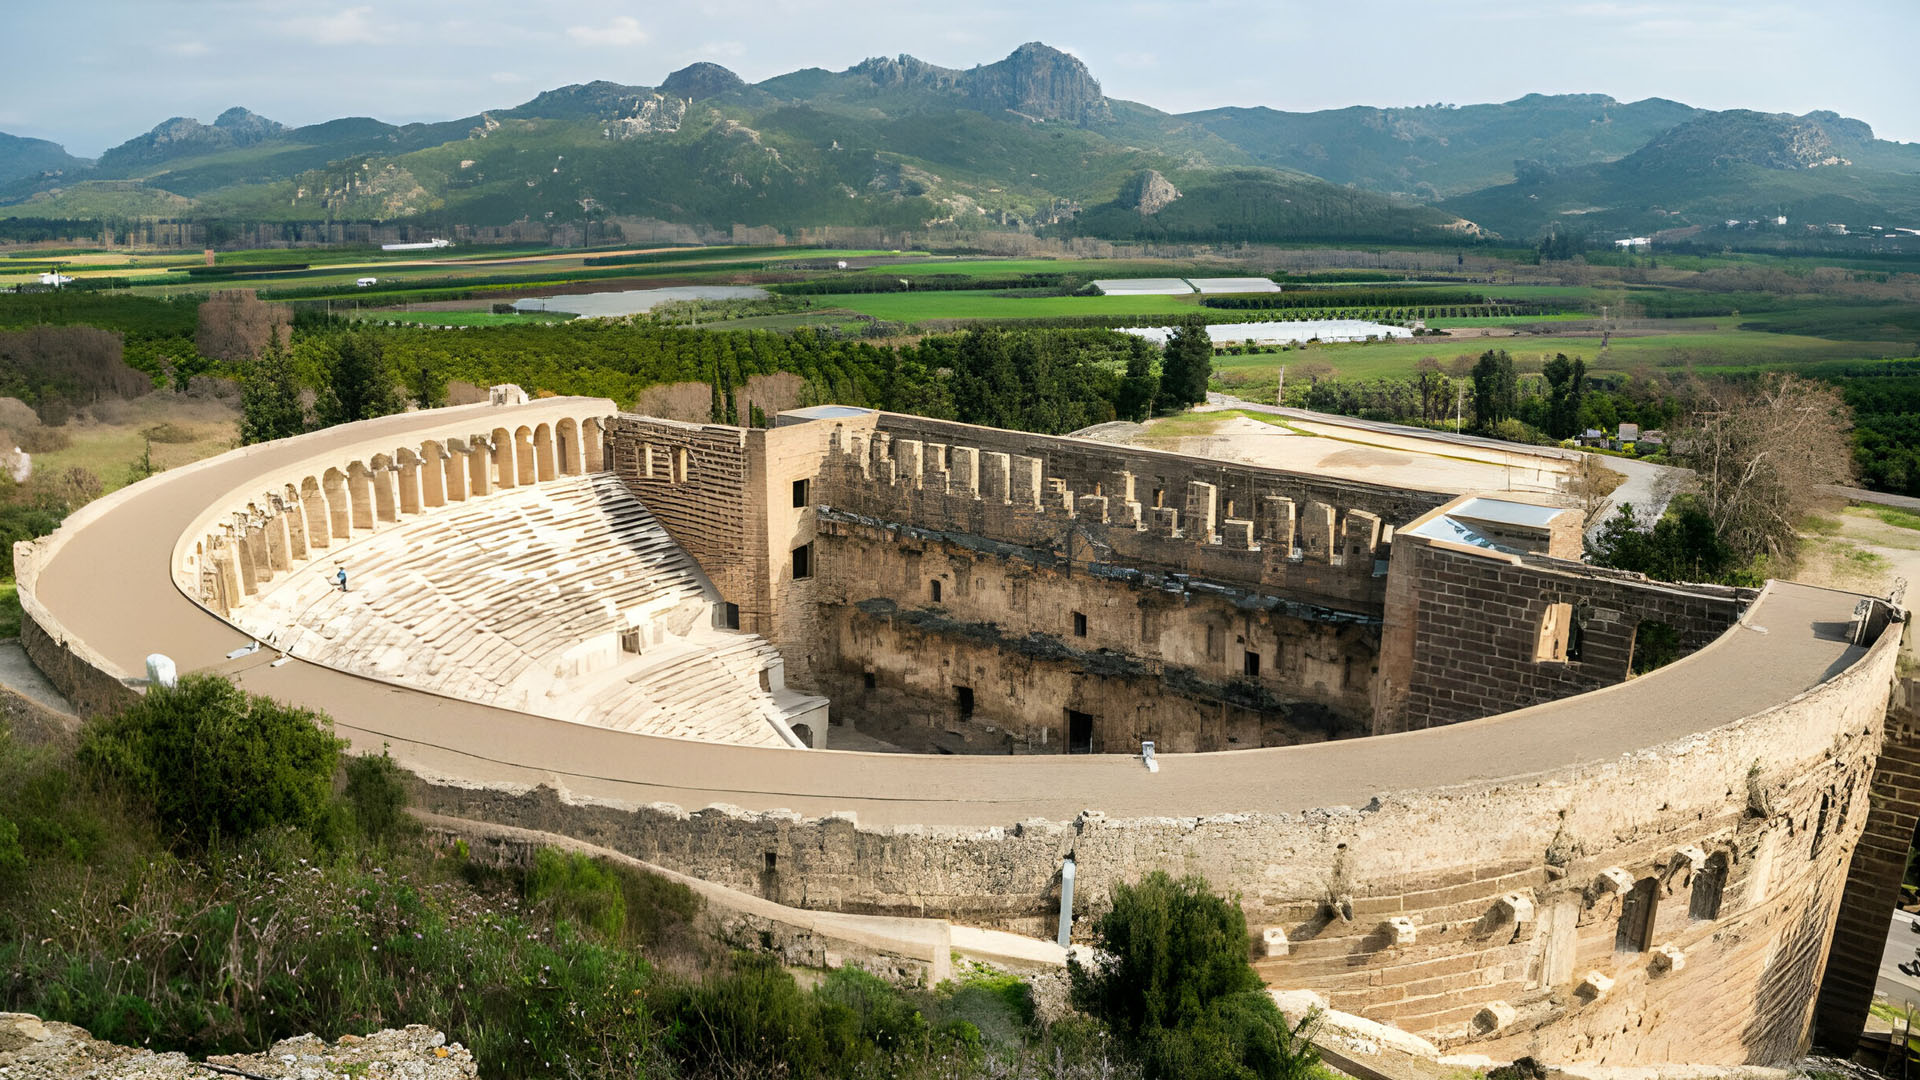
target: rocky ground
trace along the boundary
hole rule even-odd
[[[204,1065],[178,1053],[160,1053],[97,1041],[84,1029],[19,1013],[0,1013],[0,1080],[204,1080],[221,1075],[290,1080],[325,1080],[332,1077],[354,1077],[369,1080],[464,1080],[478,1076],[472,1054],[457,1044],[448,1044],[443,1034],[423,1026],[377,1032],[364,1038],[348,1035],[331,1044],[309,1034],[280,1041],[263,1054],[210,1057]]]

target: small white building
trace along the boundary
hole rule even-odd
[[[1648,237],[1631,237],[1613,241],[1616,247],[1621,249],[1642,248],[1649,248],[1652,240]]]
[[[42,285],[59,287],[73,282],[74,278],[54,272],[45,272],[38,275],[38,283]]]
[[[361,277],[356,280],[356,286],[363,288],[374,286],[379,282],[377,277],[367,276],[369,277]]]

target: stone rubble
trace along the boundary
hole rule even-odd
[[[355,1077],[364,1080],[471,1080],[479,1075],[472,1053],[429,1027],[414,1025],[402,1029],[381,1031],[365,1037],[346,1035],[331,1044],[311,1034],[282,1040],[262,1054],[215,1056],[206,1059],[211,1064],[275,1080],[326,1080],[333,1077]],[[82,1028],[21,1013],[0,1013],[0,1080],[205,1080],[224,1075],[178,1053],[160,1053],[96,1040]]]

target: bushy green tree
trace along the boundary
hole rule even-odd
[[[399,412],[402,402],[393,373],[389,369],[380,337],[357,331],[339,337],[332,345],[331,353],[325,360],[325,377],[317,408],[321,425],[328,426],[367,419]]]
[[[1132,886],[1116,886],[1111,910],[1100,918],[1095,931],[1100,958],[1090,967],[1070,961],[1073,1003],[1107,1022],[1141,1058],[1149,1080],[1294,1080],[1312,1075],[1317,1056],[1303,1033],[1311,1017],[1291,1026],[1272,1001],[1248,960],[1249,940],[1243,911],[1212,893],[1205,880],[1193,875],[1179,880],[1157,871]]]
[[[1150,416],[1154,401],[1159,392],[1160,378],[1153,366],[1154,356],[1152,346],[1145,340],[1135,336],[1129,348],[1125,371],[1116,405],[1116,411],[1120,418],[1137,422],[1146,420]]]
[[[1205,320],[1196,316],[1187,319],[1174,329],[1163,352],[1159,399],[1160,407],[1166,410],[1182,409],[1204,401],[1211,370],[1213,351]]]
[[[1706,582],[1758,586],[1765,576],[1752,571],[1718,535],[1712,521],[1695,497],[1677,497],[1657,521],[1643,527],[1630,505],[1623,504],[1587,543],[1589,560],[1598,565],[1637,572],[1659,580],[1681,582]]]
[[[1567,439],[1579,434],[1586,390],[1586,367],[1583,359],[1577,357],[1570,360],[1565,354],[1558,354],[1544,365],[1543,372],[1548,388],[1548,399],[1545,429],[1554,439]]]
[[[1488,350],[1479,357],[1472,370],[1472,393],[1476,422],[1480,428],[1490,430],[1500,422],[1513,416],[1518,406],[1518,380],[1512,357],[1504,350]]]
[[[276,338],[267,347],[261,357],[247,368],[242,380],[240,434],[242,444],[253,444],[292,436],[306,430],[308,423],[299,385],[288,350]]]
[[[326,828],[332,805],[332,780],[344,743],[331,733],[331,720],[323,714],[247,694],[222,677],[189,674],[175,688],[153,687],[136,703],[116,715],[92,721],[83,732],[77,760],[152,807],[162,825],[188,846],[204,846],[219,838],[239,838],[268,827]]]

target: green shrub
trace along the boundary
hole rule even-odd
[[[408,802],[405,774],[384,750],[380,755],[349,756],[344,763],[345,781],[344,798],[355,828],[362,837],[383,842],[414,831],[412,820],[404,813]]]
[[[26,858],[24,849],[21,844],[19,829],[12,821],[0,816],[0,881],[6,881],[22,872],[26,869]]]
[[[1227,1078],[1253,1080],[1291,1080],[1311,1076],[1318,1058],[1301,1027],[1289,1027],[1248,961],[1249,937],[1240,907],[1213,894],[1204,879],[1192,875],[1177,881],[1157,871],[1133,886],[1119,885],[1114,889],[1113,906],[1095,925],[1100,958],[1092,968],[1069,961],[1074,1004],[1104,1020],[1140,1056],[1148,1078]]]
[[[141,700],[118,715],[90,722],[82,735],[77,761],[152,807],[163,827],[189,846],[205,846],[220,838],[238,838],[275,825],[307,829],[326,825],[332,803],[332,779],[343,743],[331,734],[331,719],[315,711],[282,705],[262,696],[248,695],[217,675],[190,675],[175,688],[153,687]]]
[[[872,1043],[884,1054],[923,1053],[928,1043],[928,1024],[921,1012],[896,988],[868,972],[852,967],[842,967],[831,971],[815,993],[822,1002],[845,1007],[859,1020],[859,1037]]]
[[[526,895],[531,904],[547,904],[556,920],[569,920],[591,928],[608,941],[619,941],[626,927],[626,908],[624,895],[617,877],[608,866],[580,853],[566,853],[554,848],[542,848],[536,855],[535,864],[527,876]]]
[[[684,990],[668,1008],[672,1023],[667,1050],[692,1074],[721,1071],[715,1067],[724,1062],[739,1076],[780,1076],[796,1080],[854,1075],[872,1058],[872,1047],[858,1040],[860,1019],[849,1007],[805,993],[771,955],[737,953],[730,970]]]

